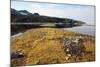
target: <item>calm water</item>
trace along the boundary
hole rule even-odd
[[[80,33],[90,35],[95,36],[95,26],[78,26],[76,27],[68,28],[64,28],[62,29],[67,30]],[[12,36],[11,37],[13,38],[22,34],[22,32],[19,33]]]
[[[95,36],[95,26],[77,26],[79,27],[68,28],[64,28],[64,30],[67,30],[80,33],[85,34],[86,34],[90,35]]]

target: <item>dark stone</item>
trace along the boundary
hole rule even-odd
[[[64,45],[64,50],[66,54],[77,55],[81,55],[82,52],[84,52],[85,47],[84,47],[82,39],[78,39],[78,41],[74,41],[77,39],[75,38],[76,39],[70,38],[72,39],[64,38],[63,39],[63,45],[64,43],[63,47]]]
[[[21,58],[25,56],[23,55],[21,55],[17,53],[11,53],[11,59]]]

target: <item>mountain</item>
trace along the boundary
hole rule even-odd
[[[39,16],[39,14],[38,13],[34,13],[33,16]]]
[[[18,11],[20,14],[25,15],[32,15],[32,13],[31,13],[26,10],[22,10]]]
[[[31,14],[33,13],[31,13],[26,10],[21,10],[19,11],[12,8],[11,9],[11,15],[19,16],[17,15],[21,16],[22,15],[28,15],[39,16],[39,14],[37,13]]]
[[[11,9],[11,14],[14,15],[21,15],[20,12],[14,9]]]
[[[33,14],[25,10],[21,10],[19,11],[11,8],[11,22],[61,22],[65,20],[64,18],[51,17],[47,16],[42,16],[37,13],[35,13]]]
[[[72,19],[66,18],[50,17],[50,16],[39,15],[39,13],[31,13],[26,10],[21,10],[19,11],[12,8],[11,9],[11,22],[18,22],[16,23],[20,22],[24,23],[29,22],[27,23],[31,22],[35,23],[33,22],[37,23],[35,22],[39,23],[37,22],[41,23],[39,22],[43,23],[41,22],[49,23],[47,22],[54,23],[60,23],[58,22],[63,23],[67,23],[67,26],[69,23],[69,26],[80,25],[84,24],[84,22]],[[57,26],[59,26],[58,24]]]
[[[16,9],[11,8],[11,22],[14,21],[16,21],[18,19],[22,16],[19,11],[15,10]]]

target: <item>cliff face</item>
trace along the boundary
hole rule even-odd
[[[43,64],[47,64],[62,63],[77,62],[90,61],[94,61],[95,59],[95,38],[91,36],[83,35],[78,33],[67,31],[57,29],[53,28],[39,28],[37,29],[31,29],[27,31],[21,35],[15,38],[13,39],[15,40],[11,40],[11,55],[12,59],[11,60],[11,64],[16,66],[17,65],[30,65]]]

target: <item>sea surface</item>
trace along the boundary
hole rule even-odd
[[[84,26],[80,26],[69,28],[64,28],[62,29],[67,30],[80,33],[89,35],[94,36],[95,36],[95,26],[91,25],[82,25]]]
[[[68,28],[62,28],[60,29],[72,31],[73,32],[77,32],[83,34],[94,36],[95,36],[95,26],[91,25],[93,26],[89,25],[82,25],[84,26],[79,26]],[[23,34],[22,33],[21,31],[20,33],[18,33],[10,37],[14,38]]]

